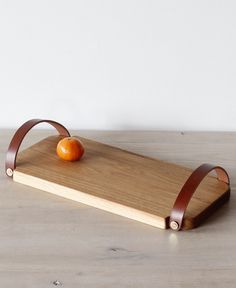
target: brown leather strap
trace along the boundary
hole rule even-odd
[[[169,226],[174,230],[180,230],[182,226],[183,218],[188,205],[194,193],[201,182],[205,177],[205,176],[213,170],[215,170],[218,180],[227,183],[229,186],[230,182],[229,177],[227,173],[222,167],[209,164],[203,164],[194,171],[193,172],[187,180],[178,195],[175,202],[170,215],[170,219]]]
[[[60,135],[65,136],[65,137],[70,136],[70,134],[66,128],[62,125],[56,122],[51,120],[33,119],[26,122],[17,130],[12,139],[7,151],[6,158],[5,168],[6,174],[10,177],[14,176],[13,175],[14,170],[16,167],[16,158],[21,144],[24,138],[29,131],[31,129],[36,125],[40,123],[45,122],[51,125],[56,128]]]

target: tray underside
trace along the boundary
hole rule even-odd
[[[175,200],[178,194],[185,182],[192,172],[192,170],[184,167],[132,153],[127,151],[91,140],[79,137],[85,147],[85,153],[82,159],[76,162],[71,162],[60,160],[56,154],[56,145],[62,136],[51,136],[39,142],[18,154],[17,166],[13,177],[14,181],[27,185],[79,202],[139,221],[153,226],[165,229],[168,228],[168,219]],[[184,218],[183,229],[190,229],[196,226],[229,198],[229,192],[228,185],[211,176],[207,176],[198,188],[190,202]]]

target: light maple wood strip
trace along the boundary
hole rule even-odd
[[[105,199],[100,198],[96,196],[63,186],[38,178],[16,171],[14,174],[14,181],[23,184],[54,194],[58,196],[88,205],[122,216],[148,224],[157,227],[165,229],[166,225],[164,219],[156,215],[149,214],[149,213],[119,204],[115,202],[109,201]]]

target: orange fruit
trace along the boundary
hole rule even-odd
[[[72,137],[66,137],[64,138],[58,142],[56,152],[57,150],[57,154],[61,159],[69,161],[77,161],[83,156],[84,152],[84,147],[80,140],[78,138]]]

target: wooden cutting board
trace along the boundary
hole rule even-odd
[[[14,181],[40,189],[57,195],[120,215],[157,227],[167,229],[171,209],[180,190],[192,172],[192,170],[184,167],[139,155],[114,147],[91,140],[78,137],[84,144],[86,151],[82,159],[76,162],[71,162],[60,160],[56,154],[56,147],[58,142],[63,136],[52,136],[43,140],[18,154],[17,163],[17,167],[13,176]],[[189,229],[196,226],[229,198],[229,192],[228,185],[211,176],[207,176],[200,185],[191,200],[185,215],[183,225],[183,229]]]

